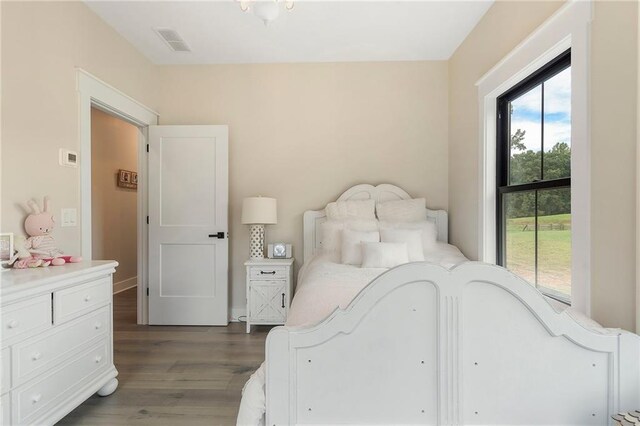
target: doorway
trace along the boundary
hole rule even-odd
[[[137,134],[137,166],[138,182],[136,194],[136,269],[137,273],[136,300],[136,316],[138,324],[148,324],[148,306],[146,298],[148,281],[147,257],[148,243],[146,224],[147,211],[146,178],[147,171],[146,152],[148,127],[158,124],[158,113],[145,106],[87,72],[77,68],[77,83],[79,98],[80,149],[81,237],[82,256],[86,259],[98,259],[93,254],[92,173],[92,111],[96,109],[133,126]]]
[[[137,197],[138,175],[138,128],[129,122],[96,108],[91,107],[91,149],[92,197],[91,201],[92,223],[92,259],[116,260],[119,264],[113,278],[113,294],[125,292],[127,298],[136,305],[138,277],[137,264]],[[134,315],[132,321],[135,325],[136,319]]]

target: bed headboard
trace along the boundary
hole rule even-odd
[[[376,203],[381,202],[408,199],[412,198],[406,191],[394,185],[388,184],[382,184],[375,186],[367,184],[361,184],[352,187],[344,192],[336,201],[374,199]],[[307,263],[320,247],[320,224],[327,220],[324,209],[313,211],[305,211],[303,218],[304,262]],[[447,212],[443,210],[433,210],[427,209],[427,215],[426,219],[435,222],[437,229],[437,241],[448,243],[448,221]]]

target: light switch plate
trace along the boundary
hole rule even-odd
[[[70,227],[77,226],[77,209],[73,208],[62,208],[61,211],[61,227]]]

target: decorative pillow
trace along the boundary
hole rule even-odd
[[[343,264],[358,265],[362,264],[362,242],[380,242],[380,236],[378,231],[370,232],[353,231],[345,228],[342,232],[341,257]]]
[[[423,231],[420,229],[380,229],[381,242],[386,243],[405,243],[408,251],[408,257],[410,262],[423,261],[425,260],[423,249],[423,244],[422,237]]]
[[[320,224],[320,246],[324,254],[325,253],[330,253],[332,261],[339,263],[341,262],[341,255],[342,233],[343,229],[349,229],[355,231],[365,231],[372,232],[378,230],[378,220],[343,220],[341,221],[327,221]]]
[[[389,229],[395,229],[420,230],[421,232],[423,253],[427,253],[436,250],[437,236],[437,229],[434,222],[427,220],[416,222],[380,222],[379,224],[380,230]]]
[[[363,251],[363,255],[362,268],[391,268],[409,262],[408,252],[406,243],[399,243],[375,242],[373,243],[362,243]]]
[[[375,212],[375,201],[371,199],[369,200],[338,201],[330,203],[326,206],[325,211],[328,220],[343,220],[347,219],[374,220],[376,219]]]
[[[399,222],[413,222],[424,221],[426,218],[426,200],[423,198],[414,199],[391,201],[381,203],[376,206],[378,219],[382,221]]]

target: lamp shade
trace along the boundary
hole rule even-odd
[[[242,224],[277,224],[277,206],[276,199],[264,197],[248,197],[243,200],[242,215]]]

